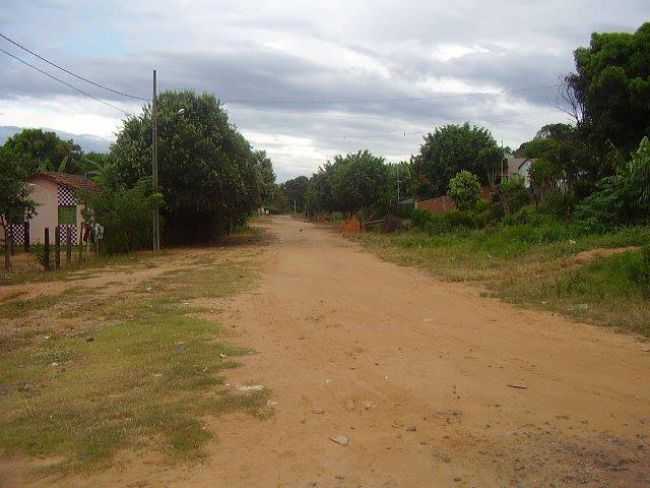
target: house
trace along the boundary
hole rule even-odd
[[[76,245],[80,239],[80,231],[83,220],[82,212],[84,207],[79,198],[80,192],[94,191],[98,189],[95,183],[84,176],[55,172],[40,172],[29,178],[27,183],[30,188],[30,197],[36,204],[35,212],[31,219],[25,224],[12,224],[12,230],[13,241],[15,246],[22,246],[28,237],[30,243],[44,243],[44,229],[49,228],[50,241],[54,243],[56,226],[60,226],[60,238],[62,243],[66,242],[68,228],[71,234],[72,243]],[[0,231],[4,236],[4,228]]]
[[[525,185],[528,189],[530,186],[530,170],[535,160],[527,158],[518,158],[513,156],[509,156],[504,160],[503,171],[501,181],[505,181],[515,175],[523,177]]]

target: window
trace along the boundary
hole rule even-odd
[[[76,225],[77,221],[77,206],[58,206],[58,225]]]

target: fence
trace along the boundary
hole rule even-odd
[[[101,252],[101,239],[92,239],[92,234],[84,235],[84,227],[80,228],[77,236],[76,228],[69,226],[55,226],[52,241],[49,227],[44,229],[43,243],[35,246],[30,243],[29,223],[9,226],[6,233],[2,234],[5,259],[5,271],[12,271],[11,257],[16,253],[17,242],[20,242],[25,252],[34,254],[44,271],[57,270],[62,269],[62,253],[65,260],[65,267],[73,266],[73,248],[76,247],[77,253],[77,263],[81,264],[91,252],[98,256]],[[15,233],[20,231],[22,235],[20,240],[16,239]]]

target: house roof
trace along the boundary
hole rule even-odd
[[[506,169],[508,177],[518,174],[522,166],[527,162],[532,160],[528,158],[524,158],[508,157],[507,160],[507,169]]]
[[[80,190],[89,191],[98,191],[99,189],[96,183],[84,176],[59,172],[38,172],[29,179],[44,178],[57,184]]]

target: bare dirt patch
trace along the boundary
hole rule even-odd
[[[228,388],[261,385],[271,393],[266,406],[276,413],[263,422],[241,413],[204,419],[206,429],[218,434],[218,441],[206,444],[206,456],[197,466],[170,466],[146,451],[117,457],[112,467],[88,476],[70,476],[59,486],[86,487],[135,486],[249,487],[253,486],[312,487],[548,486],[565,487],[641,487],[650,485],[648,454],[650,447],[650,381],[647,374],[650,356],[634,337],[575,322],[550,313],[518,309],[498,301],[481,298],[475,288],[435,280],[421,271],[390,264],[362,251],[358,245],[312,225],[283,217],[261,224],[277,237],[270,245],[249,250],[262,265],[259,288],[213,301],[201,298],[202,314],[219,318],[232,342],[253,348],[256,352],[236,359],[244,365],[227,373]]]
[[[629,247],[615,248],[602,248],[594,249],[578,253],[574,258],[575,264],[580,265],[588,264],[590,262],[596,259],[624,253],[632,251],[638,251],[640,248],[637,246],[627,246]]]

